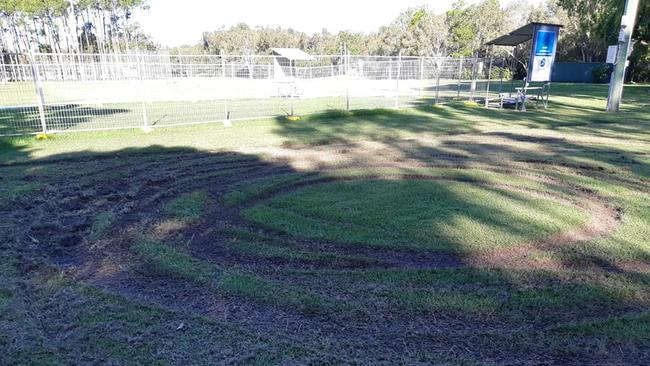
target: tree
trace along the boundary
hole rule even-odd
[[[583,62],[603,61],[607,50],[607,46],[616,42],[619,32],[620,20],[624,10],[625,1],[616,0],[557,0],[558,5],[566,10],[570,17],[570,28],[567,36],[574,41],[575,49]],[[634,73],[646,74],[644,69],[638,66],[643,65],[648,65],[648,42],[650,42],[649,28],[650,18],[650,4],[646,1],[641,1],[636,25],[632,36],[636,44],[630,60],[631,64],[627,78],[629,80],[640,80],[639,76]]]
[[[0,0],[0,45],[5,51],[26,52],[33,48],[46,52],[128,52],[134,48],[139,48],[142,39],[147,39],[146,47],[151,48],[153,44],[142,32],[138,25],[130,20],[134,8],[147,8],[144,0]]]
[[[441,55],[446,48],[447,34],[446,28],[444,22],[444,17],[436,15],[425,7],[411,8],[399,15],[393,23],[386,27],[382,27],[379,32],[375,37],[377,39],[375,52],[381,55],[395,55],[402,54],[408,56],[426,56]]]
[[[446,23],[449,30],[449,45],[452,56],[465,56],[484,55],[486,50],[485,43],[506,31],[507,23],[507,14],[501,7],[499,0],[484,0],[477,4],[468,6],[463,0],[459,0],[454,3],[452,10],[446,12]]]

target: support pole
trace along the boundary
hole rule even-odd
[[[436,80],[436,89],[435,100],[435,104],[437,104],[439,103],[439,99],[440,81],[440,74],[441,74],[440,70],[437,71]]]
[[[148,118],[146,106],[146,94],[144,76],[144,71],[145,73],[144,66],[145,68],[144,59],[144,55],[140,55],[138,64],[139,77],[141,92],[141,100],[143,123],[143,132],[150,132],[151,128],[148,124]]]
[[[295,80],[292,80],[291,84],[290,97],[290,116],[294,116],[294,103],[295,85]]]
[[[34,57],[32,52],[30,52],[30,61],[31,69],[33,76],[38,107],[40,121],[41,123],[41,130],[43,134],[47,134],[47,128],[45,114],[44,109],[45,101],[44,94],[40,78],[40,73]]]
[[[221,68],[221,74],[222,78],[226,79],[226,64],[225,60],[224,51],[222,50],[220,50]]]
[[[402,59],[402,55],[401,50],[398,57],[397,74],[396,80],[395,101],[395,108],[399,108],[399,93],[400,83],[401,73]]]
[[[620,107],[623,91],[625,75],[633,30],[634,30],[635,22],[638,9],[639,0],[626,0],[625,10],[621,22],[621,26],[619,35],[615,68],[611,76],[607,107],[607,112],[616,112],[620,111]]]
[[[346,111],[350,112],[350,76],[348,72],[348,61],[349,57],[347,47],[347,45],[345,45],[344,50],[344,62],[345,66],[344,70],[345,74],[344,74],[346,86]]]
[[[423,89],[424,71],[424,57],[420,57],[420,78],[419,91],[419,95],[420,99],[422,97]]]
[[[459,60],[458,82],[457,95],[457,99],[460,99],[461,86],[462,76],[462,71],[464,58],[461,56]]]
[[[493,59],[491,56],[490,59],[488,71],[488,75],[486,87],[485,107],[488,107],[489,101],[490,87],[491,75],[493,63]]]
[[[472,62],[472,66],[471,77],[472,78],[470,86],[470,101],[474,101],[474,96],[476,89],[476,85],[477,67],[477,57],[475,57]]]
[[[229,127],[232,126],[232,123],[230,119],[230,112],[228,106],[228,100],[227,95],[224,95],[224,115],[225,117],[223,123],[225,127]]]
[[[4,59],[4,53],[0,53],[0,84],[6,84],[4,83],[8,82],[8,78],[6,77],[6,73]]]

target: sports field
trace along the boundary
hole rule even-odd
[[[528,112],[488,109],[464,101],[435,106],[421,101],[412,109],[343,111],[335,109],[291,122],[284,117],[234,123],[230,128],[220,123],[159,129],[87,132],[54,135],[41,141],[32,136],[0,138],[0,346],[0,364],[397,364],[650,364],[650,86],[626,86],[623,113],[604,113],[607,85],[554,84],[549,110],[530,108]]]

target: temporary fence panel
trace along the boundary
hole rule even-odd
[[[152,128],[175,125],[245,120],[260,118],[274,118],[296,114],[303,115],[332,110],[408,107],[457,99],[466,100],[485,97],[490,76],[486,59],[437,57],[315,56],[313,61],[296,61],[286,65],[278,65],[273,56],[213,55],[107,54],[40,54],[2,54],[0,66],[0,135],[130,128]]]

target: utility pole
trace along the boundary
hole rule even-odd
[[[621,22],[621,26],[617,46],[617,51],[615,67],[610,80],[607,108],[607,112],[619,112],[623,91],[624,81],[628,55],[631,44],[631,39],[635,24],[638,8],[639,0],[626,0],[625,10]]]

